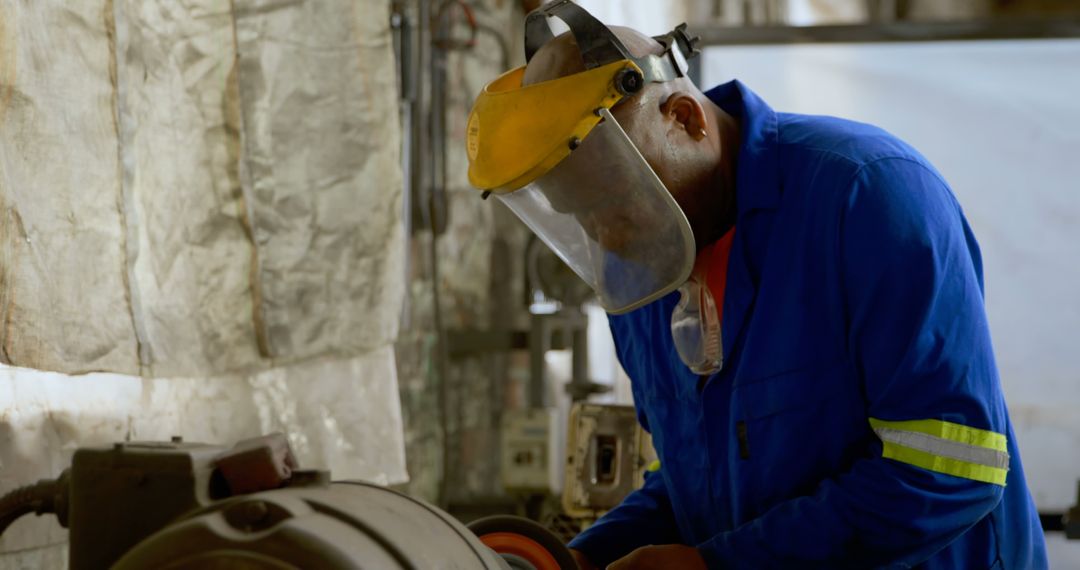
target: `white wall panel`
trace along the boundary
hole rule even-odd
[[[1058,511],[1075,502],[1076,483],[1080,473],[1080,377],[1076,348],[1080,341],[1080,104],[1080,40],[1047,41],[954,42],[921,44],[717,47],[706,50],[703,82],[707,87],[737,77],[778,110],[838,116],[878,124],[914,145],[941,170],[956,194],[980,242],[984,259],[987,306],[1000,372],[1033,495],[1040,510]]]

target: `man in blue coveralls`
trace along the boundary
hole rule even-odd
[[[495,193],[590,285],[608,311],[620,361],[631,378],[639,420],[651,433],[661,464],[634,493],[569,544],[582,568],[757,568],[796,567],[1045,568],[1045,546],[1000,387],[984,309],[981,258],[976,240],[945,180],[916,150],[878,128],[841,119],[777,113],[737,80],[701,93],[684,74],[694,46],[682,27],[655,40],[627,29],[608,29],[574,4],[557,0],[530,14],[527,24],[527,66],[498,78],[481,93],[469,122],[470,179],[479,189]],[[571,32],[555,38],[547,26],[547,17],[562,18]]]

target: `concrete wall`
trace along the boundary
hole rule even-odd
[[[394,348],[404,288],[399,131],[388,0],[272,2],[268,0],[90,0],[82,2],[0,0],[0,486],[1,492],[60,472],[76,446],[183,435],[185,439],[224,442],[273,430],[286,430],[304,465],[332,468],[335,476],[394,483],[406,480]],[[0,567],[62,567],[64,532],[50,520],[31,518],[14,524],[0,543]]]
[[[446,58],[446,197],[448,226],[436,237],[420,223],[411,241],[409,295],[405,325],[397,345],[408,467],[411,480],[403,490],[433,500],[440,498],[440,482],[446,468],[445,500],[461,503],[503,495],[499,479],[499,427],[503,411],[521,406],[520,396],[527,374],[527,356],[493,353],[450,358],[445,373],[445,385],[439,371],[433,297],[437,286],[444,325],[449,336],[463,329],[481,329],[518,324],[524,310],[522,261],[528,232],[497,200],[484,201],[468,181],[464,143],[466,121],[474,99],[485,84],[510,67],[523,64],[523,14],[520,2],[509,0],[484,0],[471,3],[480,26],[475,47],[452,50]],[[454,39],[470,36],[463,17],[455,8],[444,22]],[[439,281],[434,281],[429,248],[435,239]],[[439,391],[445,395],[445,410]]]

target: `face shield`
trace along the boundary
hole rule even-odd
[[[549,171],[519,190],[499,196],[567,265],[593,289],[603,307],[611,313],[621,313],[634,309],[676,289],[687,280],[693,267],[695,246],[690,227],[683,212],[610,113],[603,108],[600,121],[569,155]]]
[[[682,27],[658,39],[667,49],[663,54],[632,58],[609,30],[571,2],[553,2],[529,15],[526,44],[529,58],[551,35],[545,24],[548,16],[558,16],[570,26],[579,46],[589,46],[581,53],[587,71],[523,87],[524,67],[510,72],[488,85],[477,100],[468,123],[469,176],[473,185],[497,196],[579,276],[594,290],[604,308],[610,313],[623,313],[644,305],[680,287],[691,275],[696,250],[691,228],[681,209],[609,110],[621,100],[637,92],[648,83],[673,80],[686,72],[684,52],[693,48]]]

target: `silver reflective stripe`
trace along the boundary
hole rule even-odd
[[[875,427],[874,430],[882,441],[888,442],[934,455],[999,469],[1008,469],[1009,463],[1009,454],[1005,452],[972,445],[921,433],[890,428],[880,427]]]

